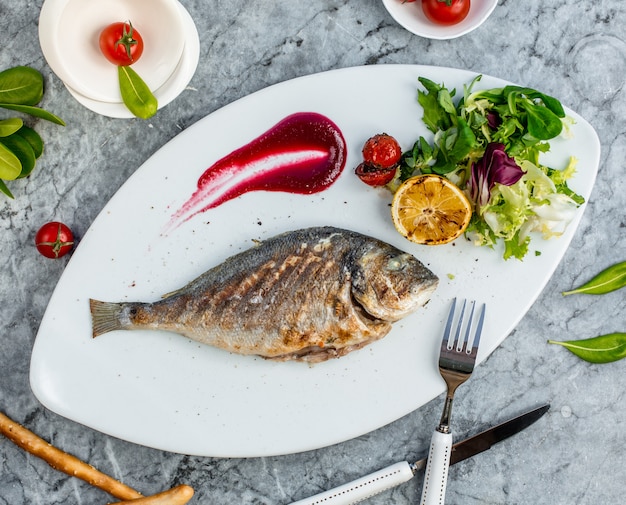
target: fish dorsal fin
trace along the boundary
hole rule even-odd
[[[184,287],[164,294],[160,297],[163,299],[169,298],[179,293],[186,288]]]

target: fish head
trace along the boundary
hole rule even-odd
[[[353,297],[370,316],[387,321],[397,321],[424,305],[438,285],[438,277],[412,255],[387,244],[381,244],[363,253],[356,261],[356,269],[353,273],[352,288]]]

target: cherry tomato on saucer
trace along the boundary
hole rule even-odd
[[[106,58],[112,63],[119,66],[127,66],[133,64],[141,57],[144,47],[144,43],[142,37],[130,22],[118,22],[111,24],[102,30],[99,39],[99,44],[101,51]]]
[[[58,222],[48,222],[40,228],[35,237],[35,243],[38,251],[45,257],[54,259],[59,258],[67,254],[72,248],[74,244],[74,239],[72,231],[65,224]]]
[[[459,23],[467,16],[470,8],[470,0],[422,0],[422,8],[425,15],[432,22],[443,25],[451,25]]]
[[[361,181],[371,186],[383,186],[391,181],[396,174],[397,168],[395,165],[391,167],[385,168],[376,167],[364,162],[359,164],[355,170],[355,173]]]
[[[391,136],[385,133],[375,135],[367,140],[364,145],[362,151],[364,162],[378,168],[390,168],[395,166],[400,160],[402,153],[401,148],[397,141]]]

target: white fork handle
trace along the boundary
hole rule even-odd
[[[321,504],[326,505],[330,504],[335,505],[346,505],[357,503],[393,487],[410,480],[414,475],[408,462],[407,461],[394,464],[371,474],[317,495],[294,502],[292,505],[317,505]]]
[[[452,447],[452,435],[449,433],[443,433],[435,431],[432,438],[424,480],[421,502],[421,505],[444,505],[447,482],[448,472]]]

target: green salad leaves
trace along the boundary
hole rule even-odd
[[[561,293],[565,296],[575,294],[585,294],[602,295],[626,287],[626,261],[622,261],[611,266],[605,269],[596,275],[591,279],[577,288]]]
[[[561,345],[580,358],[588,362],[599,364],[609,363],[626,358],[626,333],[617,332],[590,338],[578,340],[560,341],[548,340],[549,344]]]
[[[0,191],[12,199],[14,197],[5,182],[28,176],[34,168],[37,160],[43,153],[43,141],[37,132],[24,124],[23,120],[19,118],[0,119]],[[0,72],[0,108],[18,112],[49,121],[61,125],[65,125],[62,119],[51,113],[36,106],[41,100],[43,96],[43,77],[40,72],[29,67],[19,66]]]
[[[562,341],[548,340],[548,343],[560,345],[566,348],[574,354],[584,360],[593,363],[609,363],[626,358],[626,332],[616,332],[586,339]],[[622,261],[606,268],[577,288],[561,293],[565,296],[578,294],[597,295],[603,295],[626,287],[626,261]]]
[[[539,232],[546,238],[561,235],[584,199],[569,188],[567,182],[575,173],[576,160],[572,158],[566,167],[559,170],[542,165],[539,161],[539,156],[550,149],[549,141],[562,133],[567,123],[565,112],[559,100],[529,88],[515,86],[473,91],[473,86],[481,80],[479,76],[464,87],[463,96],[455,102],[456,92],[423,77],[418,79],[424,89],[418,90],[418,101],[423,110],[423,122],[435,136],[430,142],[421,136],[409,151],[404,153],[401,162],[399,183],[417,174],[433,173],[445,176],[468,192],[474,206],[473,218],[465,234],[478,245],[494,246],[498,241],[504,241],[504,259],[513,257],[521,260],[528,252],[532,232]]]

